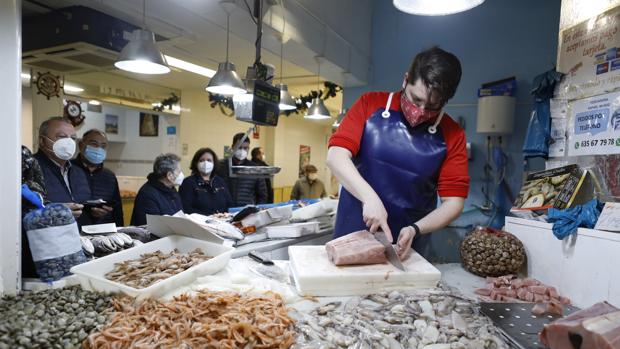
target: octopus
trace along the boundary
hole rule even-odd
[[[110,321],[107,325],[87,337],[82,344],[85,349],[114,348],[219,348],[223,349],[242,348],[285,349],[290,347],[295,342],[296,334],[293,319],[289,317],[288,312],[280,295],[272,293],[256,296],[252,296],[231,292],[201,291],[192,296],[186,294],[179,296],[168,302],[150,299],[136,305],[131,297],[115,298]]]
[[[212,258],[204,254],[199,248],[189,253],[180,253],[178,249],[175,249],[169,253],[164,253],[160,251],[142,254],[140,258],[124,261],[116,264],[113,270],[105,274],[106,279],[124,284],[131,287],[139,289],[148,287],[160,281],[182,272],[188,269]]]

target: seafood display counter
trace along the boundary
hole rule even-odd
[[[490,318],[482,314],[474,292],[489,281],[469,273],[458,264],[442,264],[434,266],[442,273],[440,287],[417,290],[394,290],[358,296],[320,297],[303,297],[297,293],[288,260],[274,260],[274,266],[266,266],[246,257],[233,258],[215,274],[203,274],[186,283],[179,283],[154,297],[137,301],[132,297],[120,294],[106,294],[69,287],[63,291],[49,290],[36,294],[30,293],[0,301],[0,315],[11,320],[0,324],[0,348],[80,348],[130,348],[134,347],[189,348],[215,347],[226,348],[412,348],[431,349],[516,348]],[[160,260],[168,264],[168,258],[161,256]]]

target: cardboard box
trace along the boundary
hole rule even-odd
[[[570,207],[575,203],[575,199],[586,177],[587,172],[580,169],[578,165],[569,165],[563,167],[532,173],[528,175],[514,204],[513,210],[539,210],[551,208],[564,209]]]

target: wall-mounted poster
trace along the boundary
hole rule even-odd
[[[299,156],[299,177],[303,177],[305,175],[304,170],[305,166],[309,165],[310,164],[311,154],[311,147],[306,145],[300,145]]]
[[[617,87],[620,81],[620,5],[582,22],[570,28],[563,30],[560,34],[558,50],[558,71],[567,74],[560,86],[560,96],[569,99],[583,98],[611,91]]]
[[[158,116],[160,115],[155,114],[145,113],[141,112],[139,120],[140,120],[139,135],[142,137],[158,137]]]
[[[616,154],[620,153],[620,92],[615,92],[607,94],[574,101],[570,103],[571,115],[571,123],[569,129],[568,156],[594,155],[603,155]]]
[[[224,158],[228,158],[232,156],[232,147],[227,145],[225,145],[223,150]]]
[[[118,134],[119,132],[119,124],[118,115],[106,114],[105,117],[105,132],[108,134]]]

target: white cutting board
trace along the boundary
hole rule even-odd
[[[436,287],[441,278],[440,271],[414,251],[408,259],[403,262],[406,271],[401,271],[389,263],[370,265],[336,266],[328,260],[327,253],[324,246],[289,246],[290,268],[299,294],[303,296],[343,296],[362,295],[384,291],[426,288]]]

